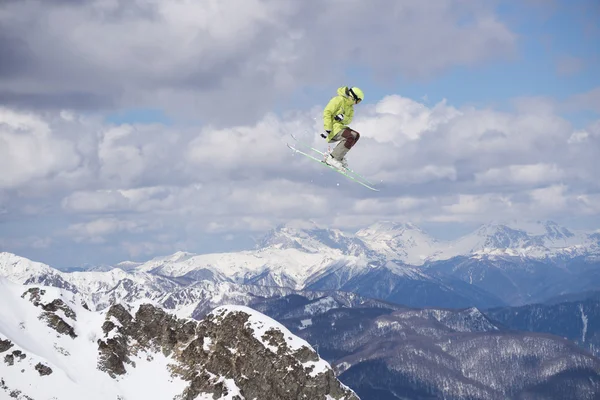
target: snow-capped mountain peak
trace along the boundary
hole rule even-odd
[[[478,257],[487,256],[511,256],[541,258],[563,254],[573,255],[582,254],[594,249],[596,245],[592,236],[585,233],[572,231],[552,221],[513,221],[503,222],[493,222],[482,226],[472,233],[451,242],[440,250],[435,259],[442,260],[462,255],[467,256],[472,255]]]
[[[355,240],[338,229],[331,229],[322,227],[311,221],[292,221],[292,222],[280,225],[270,231],[257,242],[257,249],[296,249],[310,253],[321,252],[329,252],[333,249],[344,254],[349,254],[367,250],[360,242]]]
[[[423,264],[428,257],[435,252],[438,245],[437,240],[430,236],[418,227],[410,223],[399,223],[388,221],[385,221],[373,224],[366,228],[360,230],[356,233],[356,237],[367,243],[368,247],[375,251],[383,254],[389,258],[402,261],[409,264],[418,265]]]

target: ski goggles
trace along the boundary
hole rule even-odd
[[[356,104],[360,103],[363,100],[357,96],[352,89],[349,89],[349,93],[350,93],[355,103]]]

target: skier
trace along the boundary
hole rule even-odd
[[[354,105],[360,103],[364,98],[364,94],[362,90],[357,87],[350,87],[344,86],[337,89],[337,95],[330,100],[323,112],[324,128],[326,132],[320,135],[329,142],[339,142],[336,146],[326,157],[324,161],[328,164],[339,169],[347,169],[348,165],[345,157],[348,152],[356,143],[360,139],[360,134],[348,126],[352,121],[354,113]]]

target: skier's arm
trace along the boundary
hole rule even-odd
[[[336,112],[340,107],[340,103],[344,100],[340,97],[333,97],[329,102],[325,108],[323,112],[323,116],[324,128],[327,131],[332,131],[333,128],[334,116]]]

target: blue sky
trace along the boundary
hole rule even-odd
[[[0,6],[0,51],[11,56],[0,60],[0,168],[7,172],[0,179],[0,249],[64,267],[144,259],[177,251],[206,252],[247,248],[268,229],[292,219],[311,219],[323,225],[351,231],[384,219],[415,222],[440,238],[456,237],[487,221],[501,219],[551,219],[579,229],[600,230],[600,187],[592,170],[600,154],[600,12],[598,1],[505,1],[449,0],[440,2],[371,0],[349,0],[341,11],[338,2],[231,0],[212,7],[207,1],[190,2],[137,0],[128,5],[92,0],[87,4],[7,2]],[[380,183],[383,191],[373,194],[289,155],[284,141],[291,130],[320,147],[321,110],[340,85],[361,86],[367,99],[357,107],[352,127],[362,132],[361,141],[349,156],[351,164]],[[351,28],[332,35],[330,14],[346,20]]]

